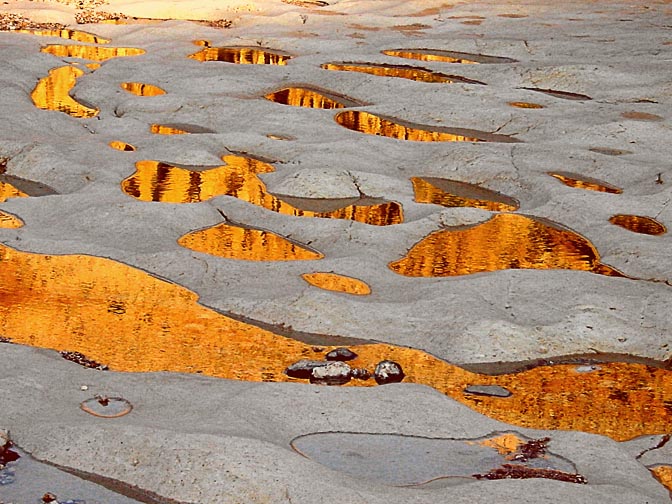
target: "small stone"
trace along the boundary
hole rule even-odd
[[[57,503],[57,498],[53,493],[47,492],[42,496],[41,501],[44,503]]]
[[[513,394],[510,391],[503,387],[496,385],[471,385],[464,389],[465,393],[469,394],[485,396],[500,397],[504,398],[509,397]]]
[[[341,385],[349,382],[352,376],[352,372],[351,368],[348,364],[338,361],[327,362],[326,365],[313,368],[310,378],[310,382],[314,384],[331,385]]]
[[[371,378],[371,374],[367,369],[361,368],[354,368],[352,371],[352,377],[356,379],[363,380],[367,380]]]
[[[80,388],[81,391],[86,391],[88,390],[88,386],[86,385],[82,385]]]
[[[325,357],[327,361],[347,361],[355,359],[358,355],[347,348],[341,347],[333,350],[327,353]]]
[[[374,378],[379,385],[391,383],[401,382],[405,376],[404,372],[399,364],[393,361],[387,360],[377,363],[374,373]]]
[[[294,378],[309,379],[311,375],[314,368],[326,366],[329,363],[325,361],[321,361],[302,359],[286,368],[284,372],[287,375]]]

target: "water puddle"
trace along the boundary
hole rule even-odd
[[[564,91],[555,90],[551,89],[546,89],[526,87],[522,87],[518,89],[523,89],[532,91],[539,92],[558,98],[562,99],[579,101],[588,100],[592,100],[592,98],[586,95]]]
[[[621,116],[627,119],[643,121],[661,121],[665,119],[659,115],[643,112],[633,111],[622,112]]]
[[[334,63],[321,64],[321,68],[328,70],[355,72],[364,73],[376,76],[401,78],[420,82],[433,83],[463,83],[484,85],[485,83],[459,76],[452,75],[448,75],[423,68],[403,65],[395,65],[371,63]]]
[[[589,151],[605,155],[614,156],[618,156],[627,154],[631,154],[634,152],[622,149],[617,149],[606,147],[592,147],[588,149]]]
[[[670,495],[672,498],[672,466],[668,465],[659,465],[654,467],[649,468],[654,477],[664,486],[670,491]]]
[[[109,144],[110,147],[117,150],[127,152],[132,152],[136,151],[136,149],[133,145],[120,141],[111,141]]]
[[[388,265],[392,270],[402,275],[416,277],[443,277],[511,269],[568,269],[586,271],[611,276],[624,276],[617,271],[601,263],[598,252],[588,240],[580,235],[551,222],[516,214],[497,214],[486,222],[472,226],[435,231],[413,246],[403,258]]]
[[[265,95],[265,98],[276,103],[293,106],[309,108],[326,109],[332,109],[361,106],[363,103],[339,94],[313,87],[287,87]]]
[[[497,192],[493,191],[471,184],[447,179],[427,177],[412,177],[411,181],[413,185],[415,196],[415,201],[419,203],[430,203],[448,207],[471,207],[494,211],[515,211],[520,207],[517,200]]]
[[[469,439],[433,438],[395,434],[336,432],[320,432],[300,436],[291,441],[291,446],[296,452],[331,469],[343,472],[357,478],[362,478],[396,486],[416,486],[446,478],[493,479],[486,476],[496,469],[514,468],[521,472],[521,478],[548,477],[566,475],[568,481],[577,476],[576,467],[572,462],[551,452],[546,446],[551,440],[547,438],[536,440],[527,438],[517,433],[493,434],[487,439]]]
[[[99,113],[99,109],[95,108],[91,108],[77,101],[70,96],[70,92],[76,84],[77,78],[83,76],[85,71],[70,65],[51,69],[48,76],[40,79],[31,94],[31,99],[36,107],[44,110],[57,111],[63,112],[75,118],[89,118],[94,117]]]
[[[286,65],[291,56],[284,52],[258,47],[210,47],[209,41],[196,41],[197,45],[203,46],[202,50],[188,56],[190,58],[202,62],[217,61],[238,64],[273,65]]]
[[[254,261],[279,261],[314,260],[324,258],[323,254],[305,247],[296,242],[287,239],[272,232],[260,229],[239,226],[223,223],[218,225],[186,234],[179,239],[178,243],[182,246],[195,251],[230,259]]]
[[[251,324],[236,320],[200,305],[196,294],[184,288],[112,260],[84,255],[46,255],[21,252],[0,244],[0,333],[15,343],[57,350],[77,351],[113,370],[136,372],[168,371],[204,374],[222,378],[253,381],[302,381],[283,374],[286,368],[301,359],[320,358],[337,347],[318,347]],[[502,375],[477,374],[447,363],[419,350],[376,343],[353,346],[358,357],[350,361],[352,367],[372,372],[379,362],[388,359],[400,364],[405,374],[403,382],[426,384],[492,418],[527,428],[577,430],[607,435],[617,440],[625,440],[646,434],[666,434],[672,422],[672,371],[635,363],[603,363],[593,373],[579,372],[576,364],[548,365]],[[482,385],[499,385],[512,393],[507,398],[466,394],[463,390],[475,383]],[[350,380],[346,386],[376,386],[373,379]]]
[[[369,295],[371,292],[369,285],[358,279],[330,272],[314,272],[301,275],[305,281],[312,285],[322,289],[350,294],[357,295]]]
[[[137,82],[125,82],[121,84],[121,88],[135,95],[144,97],[151,96],[156,96],[166,94],[164,90],[154,85]]]
[[[121,183],[122,192],[142,201],[154,201],[174,203],[194,203],[204,201],[220,195],[228,195],[281,214],[302,217],[329,218],[351,220],[372,225],[388,225],[401,223],[404,219],[401,205],[397,202],[374,199],[365,197],[344,199],[312,199],[278,196],[269,193],[258,174],[274,172],[274,167],[270,164],[252,157],[233,155],[229,155],[222,158],[226,165],[214,167],[182,167],[151,160],[140,161],[136,163],[136,172]]]
[[[636,233],[651,235],[660,235],[664,234],[668,231],[664,225],[653,218],[645,216],[620,214],[612,216],[609,220],[610,223],[614,224]]]
[[[186,124],[178,123],[180,124],[152,124],[150,127],[150,132],[154,134],[169,135],[196,134],[207,134],[216,133],[214,130],[196,125]]]
[[[77,30],[63,29],[52,30],[30,29],[23,29],[21,30],[15,30],[14,33],[21,33],[49,37],[57,37],[85,43],[104,44],[109,43],[110,40],[93,34]]]
[[[14,229],[22,227],[24,223],[20,218],[7,212],[1,211],[0,209],[0,228]]]
[[[368,112],[360,111],[344,111],[336,114],[335,119],[338,124],[357,132],[403,140],[429,142],[494,142],[515,143],[521,140],[505,135],[491,133],[472,129],[437,127],[430,129],[423,125],[383,116],[378,116]]]
[[[549,175],[559,180],[566,185],[570,187],[594,191],[603,192],[614,194],[622,194],[622,189],[597,179],[568,172],[558,172],[548,172]]]
[[[508,102],[508,105],[513,107],[527,109],[540,109],[544,108],[544,106],[540,104],[529,102],[524,102],[516,101],[514,102]]]
[[[383,50],[382,53],[389,56],[425,61],[465,64],[492,64],[515,63],[517,60],[510,58],[485,55],[461,52],[430,49],[392,49],[390,50]]]
[[[121,57],[128,57],[141,55],[145,53],[143,49],[133,48],[106,47],[79,45],[47,45],[41,49],[41,51],[59,57],[69,57],[99,61],[103,61],[114,58]]]
[[[29,195],[22,191],[14,185],[10,183],[0,180],[0,202],[3,202],[11,198],[22,197],[26,197]]]

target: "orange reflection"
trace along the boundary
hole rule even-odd
[[[561,181],[566,185],[570,187],[601,192],[605,192],[615,194],[621,194],[623,190],[619,188],[597,179],[567,172],[548,172],[549,175]]]
[[[629,230],[636,233],[651,235],[660,235],[665,234],[667,230],[664,225],[651,217],[632,215],[619,214],[612,216],[609,220],[609,222]]]
[[[433,142],[478,142],[483,141],[512,143],[519,141],[512,137],[475,130],[459,128],[453,128],[437,127],[433,129],[426,129],[421,125],[400,120],[376,115],[361,111],[344,111],[337,114],[335,118],[337,123],[353,131],[403,140]]]
[[[479,445],[489,447],[495,449],[500,455],[507,455],[516,452],[520,446],[524,445],[526,442],[517,435],[513,433],[505,433],[495,437],[488,438],[478,442]]]
[[[259,48],[249,47],[225,47],[221,48],[209,47],[207,41],[199,41],[199,45],[207,45],[202,50],[188,56],[190,58],[201,62],[212,61],[219,61],[237,64],[249,64],[286,65],[291,56],[282,52]]]
[[[0,228],[10,228],[14,229],[22,227],[24,224],[22,220],[18,217],[4,211],[0,211]]]
[[[152,124],[150,127],[150,132],[154,134],[170,135],[181,134],[188,134],[191,133],[183,129],[177,128],[171,126],[156,124]]]
[[[289,87],[267,94],[265,98],[276,103],[300,107],[324,109],[332,109],[349,107],[361,105],[361,103],[344,96],[315,88],[303,87]]]
[[[121,88],[135,95],[140,96],[156,96],[166,94],[164,90],[158,87],[151,84],[147,84],[138,82],[125,82],[121,84]]]
[[[391,56],[424,61],[429,61],[453,63],[466,64],[479,64],[510,63],[518,61],[510,58],[460,52],[429,49],[395,49],[393,50],[383,50],[382,53],[386,55]]]
[[[81,31],[67,29],[53,30],[41,30],[24,29],[20,30],[15,30],[15,33],[25,33],[39,36],[54,37],[58,37],[86,43],[105,44],[110,42],[110,40],[93,34]]]
[[[0,181],[0,202],[3,202],[10,198],[21,197],[26,197],[29,195],[15,187],[11,184],[6,182]]]
[[[21,252],[0,244],[0,334],[17,343],[59,350],[76,351],[115,370],[135,372],[166,371],[199,373],[222,378],[257,381],[300,381],[283,374],[286,367],[303,358],[320,358],[313,346],[225,316],[198,304],[197,295],[181,287],[112,260],[82,255],[52,256]],[[541,429],[579,430],[607,435],[617,440],[626,440],[640,435],[669,433],[672,422],[672,372],[640,364],[622,363],[603,363],[593,373],[578,372],[575,365],[544,366],[516,373],[493,376],[472,373],[416,349],[380,344],[368,344],[354,347],[358,356],[350,365],[372,371],[379,361],[387,359],[400,363],[406,376],[404,382],[426,384],[488,416],[520,426]],[[504,398],[463,394],[465,387],[474,384],[503,386],[513,394]],[[374,380],[352,380],[347,386],[375,386]],[[323,347],[327,352],[337,347]]]
[[[497,192],[486,189],[472,184],[439,178],[422,178],[414,177],[410,179],[413,184],[416,202],[423,203],[431,203],[448,207],[471,207],[494,211],[516,211],[519,207],[518,202],[514,199]]]
[[[406,276],[443,277],[509,269],[568,269],[589,271],[610,276],[622,276],[619,272],[606,265],[601,264],[598,252],[588,240],[573,232],[548,222],[517,214],[498,214],[486,222],[473,226],[437,231],[429,235],[412,247],[404,258],[388,264],[393,271]]]
[[[84,70],[71,66],[65,66],[50,70],[48,76],[41,79],[37,84],[31,94],[31,98],[36,107],[46,110],[60,111],[77,118],[88,118],[96,116],[99,111],[97,108],[90,108],[74,100],[69,94],[76,84],[76,79],[84,74]]]
[[[186,234],[178,240],[179,244],[192,250],[230,259],[261,261],[313,260],[324,258],[321,253],[305,248],[294,242],[268,231],[231,225],[224,223],[218,225]]]
[[[145,160],[136,163],[136,172],[122,182],[121,187],[126,194],[143,201],[157,201],[175,203],[191,203],[204,201],[219,195],[228,195],[285,215],[353,220],[372,225],[387,225],[400,223],[404,220],[400,203],[360,198],[337,200],[315,200],[286,197],[282,199],[269,193],[257,174],[275,171],[272,165],[250,157],[231,155],[222,157],[225,165],[204,170],[197,170],[175,166],[157,161]]]
[[[649,469],[656,479],[664,486],[670,491],[672,497],[672,466],[668,465],[659,465]]]
[[[124,142],[118,141],[111,141],[109,144],[110,147],[120,151],[131,152],[135,151],[137,149],[132,145]]]
[[[40,51],[60,57],[70,57],[100,61],[104,61],[113,58],[135,56],[145,54],[144,50],[136,48],[125,48],[103,47],[80,45],[48,45]]]
[[[526,102],[508,102],[508,105],[513,107],[527,109],[540,109],[544,108],[544,106],[536,103]]]
[[[369,295],[371,292],[369,285],[358,279],[330,272],[315,272],[311,273],[302,274],[302,278],[310,284],[317,287],[327,290],[346,293],[356,295]]]
[[[370,63],[328,63],[321,65],[321,68],[329,70],[357,72],[378,76],[403,78],[420,82],[433,83],[452,83],[457,82],[479,84],[484,83],[458,76],[444,74],[432,71],[424,68],[402,65],[394,65]]]

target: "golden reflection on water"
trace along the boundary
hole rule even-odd
[[[376,115],[362,111],[343,111],[334,116],[337,123],[351,130],[367,134],[387,137],[402,140],[430,142],[479,142],[483,141],[500,142],[518,142],[516,138],[470,129],[437,127],[433,129],[427,129],[421,125],[400,120]]]
[[[389,56],[425,61],[465,64],[484,64],[507,63],[516,62],[516,60],[510,58],[460,52],[431,49],[395,49],[393,50],[383,50],[382,53]]]
[[[321,65],[321,68],[328,70],[356,72],[369,74],[374,76],[393,77],[428,83],[451,83],[458,82],[483,84],[480,82],[471,80],[463,77],[447,75],[429,70],[424,68],[401,65],[393,65],[369,63],[327,63]]]
[[[660,235],[664,234],[668,231],[664,225],[653,218],[644,216],[619,214],[612,216],[609,220],[609,222],[629,230],[636,233],[652,235]]]
[[[651,472],[658,481],[669,490],[672,498],[672,466],[668,465],[660,465],[649,469]]]
[[[164,125],[156,124],[152,124],[150,127],[150,132],[154,134],[170,135],[183,134],[187,134],[191,133],[182,129]]]
[[[514,433],[505,433],[498,436],[481,440],[482,441],[467,441],[468,444],[474,444],[476,443],[482,446],[493,448],[501,455],[508,455],[516,452],[520,447],[527,442]]]
[[[389,264],[391,270],[406,276],[421,277],[437,277],[452,276],[509,269],[569,269],[587,271],[612,276],[623,276],[609,266],[601,264],[598,252],[587,239],[573,232],[533,218],[516,214],[497,214],[486,222],[473,226],[433,232],[412,247],[404,258]]]
[[[513,102],[508,102],[508,105],[513,107],[527,109],[540,109],[544,108],[544,106],[540,104],[528,102],[523,102],[515,101]]]
[[[81,255],[53,256],[21,252],[0,244],[0,334],[16,343],[60,350],[76,351],[115,370],[134,372],[167,371],[197,373],[223,378],[254,381],[302,381],[283,374],[285,367],[303,358],[318,359],[335,347],[324,347],[321,352],[313,346],[225,316],[198,304],[197,295],[181,287],[109,259]],[[672,426],[672,372],[640,364],[624,363],[604,363],[591,372],[578,372],[576,365],[543,366],[517,373],[493,376],[472,373],[416,349],[382,344],[368,344],[352,347],[359,356],[350,365],[372,371],[379,361],[389,359],[398,362],[406,375],[404,382],[426,384],[482,413],[498,420],[529,428],[579,430],[607,435],[617,440],[626,440],[640,435],[669,433]],[[471,395],[463,392],[469,385],[499,385],[513,393],[508,398]],[[347,386],[375,386],[374,380],[353,380]]]
[[[60,111],[77,118],[88,118],[96,116],[100,111],[96,108],[90,108],[74,100],[69,94],[76,84],[76,79],[84,74],[84,71],[70,65],[49,70],[49,76],[40,79],[31,94],[31,98],[36,107],[46,110]]]
[[[589,177],[567,172],[548,172],[549,175],[559,180],[569,187],[614,194],[621,194],[623,191],[619,188],[605,182]]]
[[[22,227],[24,224],[22,220],[16,216],[6,212],[0,210],[0,228],[5,228],[14,229]]]
[[[250,157],[234,155],[227,155],[222,158],[226,165],[203,170],[196,170],[151,160],[144,160],[136,163],[136,172],[122,182],[121,187],[126,194],[142,201],[156,201],[174,203],[192,203],[204,201],[219,195],[228,195],[281,214],[301,217],[330,218],[352,220],[373,225],[384,225],[397,224],[403,221],[402,206],[396,202],[361,199],[357,198],[341,200],[314,200],[295,198],[282,199],[269,193],[258,174],[274,172],[274,167],[268,163]]]
[[[100,61],[104,61],[112,58],[136,56],[144,54],[144,50],[137,48],[103,47],[80,45],[47,45],[40,51],[59,57],[70,57]]]
[[[205,47],[202,50],[188,56],[190,58],[201,62],[212,61],[220,61],[229,63],[240,64],[275,65],[286,65],[291,56],[278,51],[251,47],[225,47],[221,48],[211,47]]]
[[[21,197],[26,197],[29,195],[17,188],[11,184],[6,182],[0,181],[0,202],[3,202],[10,198]]]
[[[448,207],[471,207],[494,211],[516,211],[519,207],[518,202],[514,199],[497,192],[488,190],[475,185],[446,179],[412,177],[412,181],[415,195],[415,201],[421,203],[431,203]]]
[[[144,97],[149,96],[156,96],[166,94],[164,90],[157,86],[151,84],[147,84],[138,82],[125,82],[121,84],[121,88],[135,95]]]
[[[265,98],[276,103],[293,106],[309,108],[324,109],[335,109],[361,105],[362,104],[346,97],[333,93],[314,88],[302,87],[287,87],[265,95]]]
[[[14,33],[22,33],[50,37],[57,37],[85,43],[105,44],[110,42],[110,40],[93,34],[77,30],[63,29],[57,30],[24,29],[20,30],[15,30]]]
[[[109,144],[110,147],[120,151],[131,152],[135,151],[136,149],[133,145],[120,141],[111,141]]]
[[[369,285],[358,279],[330,272],[315,272],[311,273],[306,273],[301,275],[304,280],[310,284],[319,288],[327,290],[346,293],[356,295],[369,295],[371,292]]]
[[[192,250],[224,258],[254,261],[278,261],[311,260],[320,259],[324,257],[321,253],[311,250],[274,233],[265,230],[235,226],[224,223],[215,226],[189,233],[179,238],[178,243],[182,246]]]

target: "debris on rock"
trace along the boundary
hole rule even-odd
[[[379,385],[393,383],[401,382],[405,376],[404,372],[399,364],[393,361],[387,360],[377,363],[374,373],[374,378]]]
[[[101,370],[105,371],[109,369],[107,365],[104,365],[86,357],[86,356],[81,353],[74,351],[61,351],[60,354],[64,359],[75,363],[80,365],[84,367]]]

